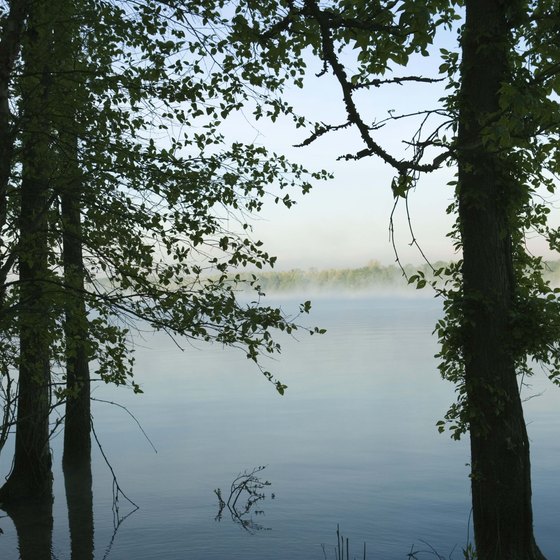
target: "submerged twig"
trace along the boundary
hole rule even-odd
[[[219,511],[215,518],[216,521],[221,521],[223,513],[226,507],[230,513],[232,520],[237,524],[250,533],[257,531],[268,529],[246,517],[251,511],[256,503],[265,499],[265,494],[262,490],[267,486],[272,484],[268,481],[263,481],[256,475],[266,468],[265,466],[259,466],[249,471],[245,471],[234,478],[230,488],[230,493],[227,501],[223,500],[221,489],[217,487],[214,491],[219,501]],[[237,503],[242,495],[246,495],[246,501],[239,504]],[[254,510],[255,515],[264,515],[264,510]],[[274,499],[274,493],[270,496]]]

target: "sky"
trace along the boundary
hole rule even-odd
[[[304,196],[296,192],[290,193],[298,203],[289,209],[269,203],[253,221],[254,237],[261,239],[266,250],[278,257],[276,269],[307,268],[359,267],[373,261],[389,264],[395,262],[395,252],[389,236],[389,223],[394,200],[390,186],[394,171],[377,158],[365,158],[359,161],[337,161],[337,156],[363,148],[355,131],[328,135],[304,148],[295,148],[306,136],[304,131],[296,130],[287,119],[275,123],[253,122],[249,110],[229,122],[230,131],[239,139],[249,142],[254,141],[282,154],[312,170],[325,169],[334,173],[334,179],[326,182],[315,182],[312,191]],[[445,169],[423,178],[410,198],[409,205],[415,236],[429,259],[433,261],[452,259],[454,254],[451,242],[446,236],[454,220],[445,212],[453,197],[453,187],[446,185],[454,176],[453,169]],[[446,92],[442,84],[412,84],[407,86],[391,85],[375,89],[360,100],[365,113],[372,118],[382,119],[388,116],[388,110],[395,110],[395,114],[439,107],[438,99]],[[313,74],[321,69],[318,61],[309,61],[310,76],[303,90],[292,88],[287,96],[298,112],[312,119],[338,124],[346,121],[340,88],[332,76],[317,78]],[[399,204],[395,216],[395,241],[402,263],[421,263],[422,256],[416,247],[410,247],[411,237],[404,204]],[[416,122],[408,126],[399,121],[388,125],[377,134],[379,143],[390,148],[392,153],[406,156],[404,140],[409,140],[416,129]],[[421,74],[435,77],[440,63],[438,49],[434,49],[434,56],[429,58],[417,57],[410,68],[402,70],[394,75]]]
[[[390,186],[394,171],[375,156],[357,161],[337,161],[337,156],[363,148],[356,131],[326,135],[305,148],[293,148],[306,137],[305,132],[295,129],[287,119],[273,124],[251,120],[250,112],[238,115],[229,125],[236,139],[258,143],[285,155],[312,170],[325,169],[334,173],[335,178],[327,182],[317,182],[309,194],[303,196],[291,193],[298,203],[290,209],[267,204],[264,211],[253,220],[254,237],[261,239],[266,250],[279,258],[275,269],[307,268],[360,267],[374,260],[386,265],[396,262],[395,250],[389,236],[389,224],[394,201]],[[453,187],[447,184],[454,178],[455,169],[447,168],[424,176],[409,197],[409,208],[415,239],[430,262],[459,258],[448,235],[454,220],[445,210],[453,200]],[[389,85],[371,90],[359,100],[364,113],[372,119],[386,118],[390,109],[396,114],[440,107],[439,99],[445,94],[444,84],[410,83],[406,85]],[[338,124],[346,121],[341,92],[332,75],[318,78],[313,74],[321,70],[320,62],[308,59],[309,76],[303,90],[293,88],[287,92],[287,98],[297,111],[311,119]],[[437,77],[440,61],[439,49],[458,50],[455,31],[444,33],[440,42],[431,48],[430,56],[413,58],[408,68],[394,71],[395,76],[418,75]],[[397,209],[394,222],[395,243],[401,263],[419,264],[425,261],[417,246],[411,245],[412,238],[403,202]],[[410,140],[418,125],[418,120],[407,123],[399,120],[391,123],[377,133],[377,142],[399,157],[407,157],[404,141]],[[533,250],[546,254],[543,241],[531,242]]]

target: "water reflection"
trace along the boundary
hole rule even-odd
[[[37,502],[29,502],[13,507],[8,508],[6,512],[13,522],[16,530],[18,539],[20,556],[21,560],[51,560],[52,554],[52,545],[53,515],[52,511],[53,499],[45,499]]]
[[[221,521],[225,510],[227,509],[233,522],[252,534],[257,531],[270,529],[257,522],[253,519],[253,514],[256,516],[264,516],[264,511],[261,506],[257,509],[257,504],[265,499],[266,495],[263,490],[272,484],[270,482],[261,478],[260,474],[265,468],[265,466],[260,466],[239,474],[235,477],[230,486],[230,491],[227,500],[225,502],[220,488],[213,490],[219,501],[219,508],[218,513],[215,518],[216,521]],[[273,492],[270,496],[273,500],[275,496]]]
[[[91,457],[70,467],[66,466],[63,471],[67,507],[70,542],[70,560],[94,560],[95,552]],[[29,502],[4,509],[12,521],[16,530],[20,560],[52,560],[56,558],[53,552],[53,497],[39,502]],[[119,529],[123,521],[138,509],[133,503],[133,510],[122,516],[119,511],[119,496],[128,500],[114,478],[113,485],[113,511],[114,521],[113,532],[108,543],[97,548],[104,550],[104,559],[109,557]]]
[[[71,560],[94,560],[94,529],[93,506],[92,479],[91,460],[82,464],[64,468],[64,477],[68,515],[71,549]]]

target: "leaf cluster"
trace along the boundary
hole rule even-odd
[[[42,158],[52,166],[49,188],[50,196],[43,209],[48,219],[49,269],[43,280],[50,295],[49,316],[53,331],[51,362],[62,364],[69,354],[63,326],[69,295],[76,288],[66,283],[63,267],[65,223],[60,200],[64,193],[78,183],[81,220],[79,239],[84,255],[84,288],[76,294],[87,304],[90,358],[95,362],[100,379],[120,385],[130,381],[134,362],[129,350],[133,328],[154,328],[176,335],[244,347],[249,358],[256,361],[260,354],[280,351],[270,332],[298,327],[278,309],[237,300],[237,284],[253,284],[229,275],[231,269],[248,266],[262,269],[276,262],[251,235],[251,215],[261,209],[266,198],[289,207],[294,203],[287,191],[295,188],[308,192],[312,181],[328,177],[325,172],[311,173],[258,145],[227,141],[220,129],[225,120],[247,103],[275,105],[271,91],[276,82],[251,61],[236,59],[220,29],[226,23],[216,2],[188,2],[81,0],[58,0],[52,12],[52,47],[32,68],[18,59],[10,89],[15,150],[6,197],[7,216],[2,228],[2,263],[6,265],[1,318],[6,340],[12,340],[20,304],[19,264],[27,255],[19,245],[18,224],[23,136],[47,135],[48,152]],[[30,127],[33,121],[25,118],[23,103],[37,83],[47,80],[53,94],[37,103],[46,124],[41,131]],[[286,387],[264,372],[281,393]],[[9,351],[4,356],[8,367],[16,366]]]
[[[231,40],[241,57],[258,57],[262,65],[272,69],[284,88],[289,82],[301,87],[313,57],[318,61],[320,79],[332,77],[341,90],[346,116],[343,122],[319,122],[311,125],[311,133],[300,145],[307,145],[327,134],[354,130],[364,148],[340,156],[344,160],[374,156],[393,167],[396,176],[391,185],[396,201],[407,201],[409,192],[416,187],[421,174],[437,169],[445,162],[453,167],[459,151],[477,147],[457,145],[458,116],[461,105],[461,69],[458,48],[441,48],[442,62],[437,76],[398,76],[400,69],[410,64],[413,56],[427,56],[441,31],[456,30],[460,41],[463,35],[462,2],[431,2],[401,1],[351,2],[344,1],[318,2],[314,0],[252,2],[236,1]],[[529,374],[534,359],[543,364],[553,379],[557,378],[560,334],[558,316],[558,293],[543,276],[543,261],[528,250],[527,239],[536,235],[543,236],[553,250],[559,249],[560,233],[549,225],[551,209],[547,196],[556,192],[558,182],[560,107],[558,103],[559,81],[558,2],[548,0],[544,2],[532,1],[508,14],[511,32],[509,62],[511,74],[500,90],[499,109],[473,125],[479,130],[479,142],[500,161],[503,180],[497,200],[506,210],[507,221],[501,234],[510,239],[513,264],[512,281],[515,286],[509,328],[508,350],[514,355],[519,374]],[[474,294],[464,295],[462,261],[456,264],[434,271],[435,280],[429,279],[420,271],[410,279],[419,289],[431,284],[443,299],[445,315],[434,329],[442,346],[438,355],[442,375],[456,384],[458,397],[440,428],[449,422],[454,438],[468,430],[470,419],[481,412],[469,408],[464,378],[465,350],[465,327],[472,320],[469,310],[476,305],[488,305]],[[435,81],[445,79],[446,93],[438,109],[426,110],[418,132],[408,144],[414,155],[407,160],[391,154],[383,144],[381,130],[386,120],[370,121],[368,109],[375,104],[375,89],[386,85]],[[462,223],[457,219],[450,236],[458,253],[462,250]],[[440,123],[424,134],[430,115],[440,116]],[[457,199],[449,206],[449,212],[456,216]],[[367,110],[360,104],[368,91]],[[496,407],[500,407],[500,392],[496,389]]]

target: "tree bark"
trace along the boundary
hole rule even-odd
[[[90,461],[91,443],[90,377],[89,373],[88,328],[87,312],[84,297],[84,274],[81,231],[80,190],[78,181],[62,194],[63,242],[65,283],[66,287],[65,300],[66,311],[65,322],[67,386],[67,393],[65,419],[63,462],[64,468]]]
[[[58,122],[54,125],[58,129],[59,147],[59,184],[63,246],[65,325],[67,394],[65,420],[63,462],[64,468],[71,467],[77,468],[91,462],[91,421],[88,328],[88,322],[85,298],[82,225],[81,219],[83,180],[79,162],[79,105],[83,91],[82,75],[79,71],[81,63],[80,35],[75,3],[64,0],[57,0],[59,19],[55,32],[55,52],[58,66],[61,71],[56,85],[58,108]]]
[[[19,270],[19,313],[18,320],[20,344],[18,405],[14,462],[12,471],[4,486],[0,490],[0,503],[8,505],[33,499],[52,501],[52,477],[49,441],[50,383],[50,313],[51,305],[47,286],[49,278],[48,261],[49,249],[47,216],[51,192],[49,99],[51,76],[48,66],[51,42],[49,6],[38,1],[31,10],[22,48],[26,76],[21,82],[22,134],[22,173],[19,222],[20,236],[18,252]]]
[[[471,478],[475,542],[479,560],[544,560],[533,537],[529,445],[517,380],[514,349],[510,345],[510,322],[514,305],[515,285],[512,250],[512,218],[518,210],[515,206],[517,184],[515,174],[491,133],[492,116],[499,112],[500,86],[510,79],[509,53],[511,46],[509,14],[522,7],[521,2],[498,0],[466,0],[466,19],[462,47],[462,83],[459,102],[458,160],[459,168],[459,216],[463,248],[465,382],[467,391],[471,450]]]

